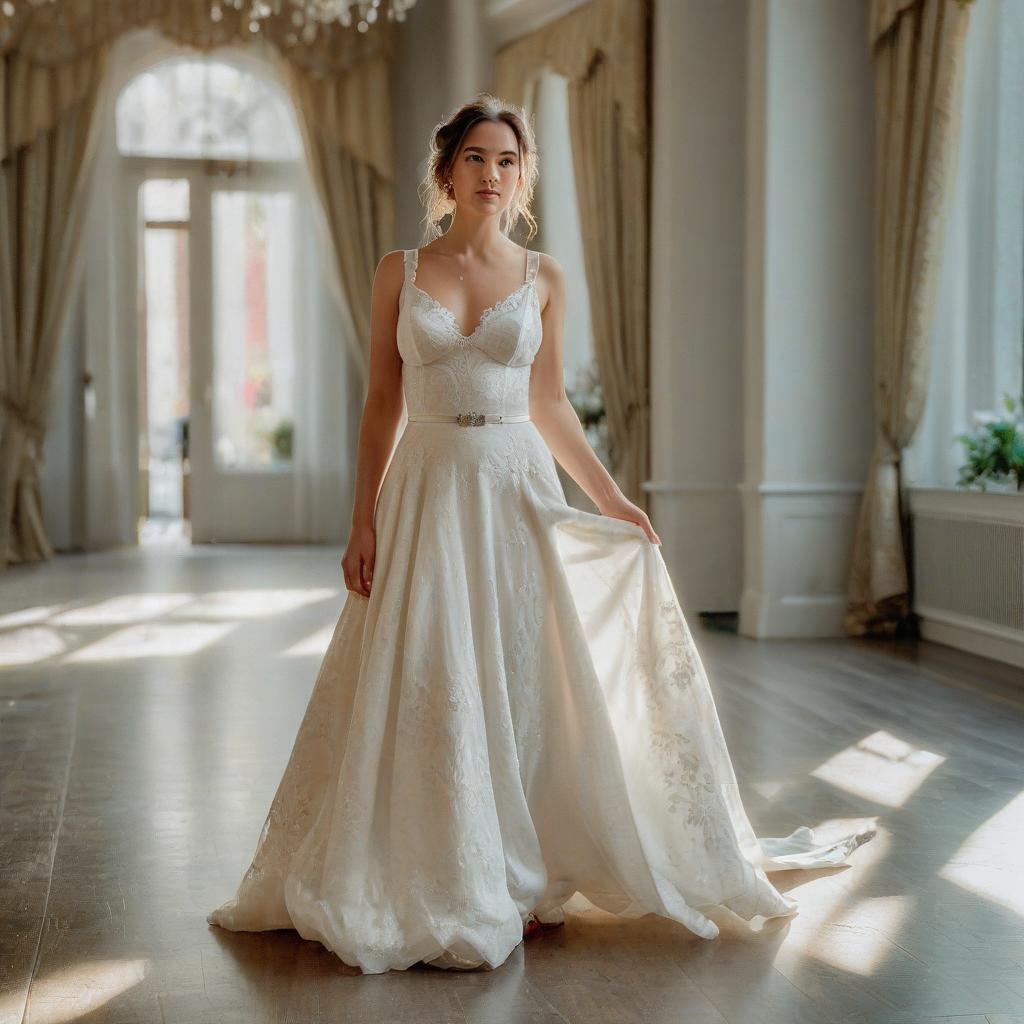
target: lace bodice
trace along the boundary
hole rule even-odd
[[[540,253],[528,249],[526,278],[516,290],[486,310],[470,335],[463,335],[452,312],[415,283],[419,249],[408,249],[404,251],[405,274],[401,295],[396,339],[403,364],[403,385],[409,414],[477,412],[513,415],[529,413],[528,389],[531,365],[542,342],[542,324],[535,282]]]

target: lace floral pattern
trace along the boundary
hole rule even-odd
[[[761,865],[784,867],[787,850],[799,850],[799,867],[840,863],[855,841],[816,847],[802,829],[783,839],[756,840],[742,805],[708,681],[660,552],[637,525],[576,510],[566,504],[552,455],[533,422],[466,427],[447,422],[410,422],[399,440],[381,486],[375,513],[377,548],[371,597],[348,594],[249,868],[232,899],[209,914],[210,922],[238,931],[292,927],[368,973],[408,967],[422,959],[449,966],[500,965],[521,940],[523,919],[535,909],[551,921],[577,890],[601,908],[634,917],[651,911],[674,919],[705,939],[719,930],[703,910],[721,905],[746,918],[790,914],[796,906],[770,883]],[[541,342],[534,253],[524,286],[485,313],[473,335],[463,337],[441,305],[404,289],[399,341],[409,411],[525,412],[530,366]]]
[[[425,303],[430,311],[438,315],[441,321],[447,324],[449,331],[457,341],[469,342],[476,338],[485,327],[491,315],[513,309],[526,291],[531,285],[531,281],[526,281],[506,297],[486,308],[482,314],[477,325],[469,335],[463,334],[458,325],[454,313],[431,295],[420,288],[412,281],[408,281],[408,287],[413,290],[420,301]]]
[[[542,340],[542,327],[535,283],[540,254],[529,251],[527,278],[517,289],[485,310],[472,334],[463,335],[451,310],[415,284],[416,249],[405,251],[406,275],[398,324],[398,346],[403,362],[403,385],[409,413],[455,413],[472,411],[516,415],[529,412],[528,394],[531,365]]]

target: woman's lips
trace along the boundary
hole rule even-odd
[[[499,194],[491,190],[478,190],[478,194],[488,197],[493,197],[497,198]]]

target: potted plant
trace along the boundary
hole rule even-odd
[[[282,419],[268,434],[271,445],[273,458],[278,462],[288,462],[293,458],[294,422],[289,419]]]
[[[966,487],[977,484],[984,491],[990,483],[1005,484],[1008,490],[1024,491],[1024,394],[1019,401],[1007,393],[1002,397],[1006,415],[994,413],[979,413],[974,416],[971,430],[955,437],[965,445],[967,460],[960,468],[957,486]]]

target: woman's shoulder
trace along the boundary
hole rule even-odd
[[[537,254],[538,261],[537,265],[538,271],[538,276],[542,277],[552,284],[558,281],[564,280],[564,274],[563,269],[559,261],[551,254],[539,250],[529,249]]]
[[[405,250],[398,249],[387,252],[379,260],[374,274],[373,283],[374,294],[378,293],[391,299],[397,299],[398,295],[404,284],[405,276]]]
[[[386,262],[389,264],[400,264],[404,261],[406,254],[411,250],[403,249],[394,249],[384,254],[378,262],[378,266],[382,266]]]
[[[376,277],[390,278],[401,277],[404,273],[404,267],[407,250],[395,249],[386,253],[379,259],[376,270]]]
[[[539,266],[542,270],[546,266],[556,268],[560,270],[561,266],[558,260],[552,255],[528,245],[521,247],[522,250],[537,254],[536,255],[539,259]]]
[[[378,262],[378,268],[404,263],[405,255],[408,250],[398,249],[394,249],[381,256]]]

